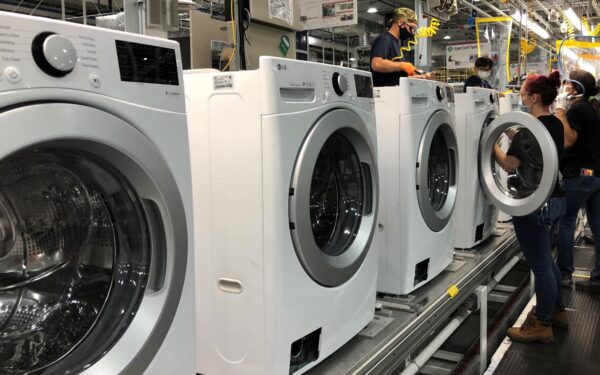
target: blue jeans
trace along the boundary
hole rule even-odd
[[[589,226],[594,237],[596,258],[594,268],[591,274],[590,282],[594,284],[600,284],[600,177],[588,176],[580,176],[563,180],[563,187],[566,192],[566,212],[560,223],[557,264],[563,276],[570,276],[574,271],[573,253],[575,225],[578,212],[581,207],[585,207]]]
[[[563,309],[561,274],[552,257],[552,234],[565,212],[565,197],[553,197],[541,208],[528,215],[513,218],[513,223],[517,238],[526,260],[535,276],[536,308],[536,316],[540,320],[549,322],[555,308]]]

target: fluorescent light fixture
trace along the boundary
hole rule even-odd
[[[449,34],[446,34],[443,38],[444,40],[448,40],[452,38],[451,37]]]
[[[549,33],[543,28],[538,24],[528,19],[527,14],[521,14],[517,9],[514,14],[511,15],[511,17],[521,24],[523,27],[527,27],[531,31],[535,33],[539,36],[544,39],[549,39]]]
[[[561,47],[560,49],[560,53],[571,60],[576,61],[578,60],[578,58],[577,54],[567,47]]]
[[[582,29],[582,24],[580,19],[575,13],[574,11],[571,7],[564,11],[564,14],[575,28],[579,31],[583,30]]]
[[[378,11],[376,7],[375,6],[375,1],[373,0],[371,2],[370,0],[370,5],[367,11],[367,13],[377,13]]]

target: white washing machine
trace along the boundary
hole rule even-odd
[[[374,316],[377,270],[377,253],[369,249],[376,222],[378,191],[375,120],[371,77],[369,73],[334,66],[261,56],[258,70],[228,73],[189,72],[185,73],[195,195],[196,233],[199,237],[196,260],[198,295],[198,343],[197,372],[208,375],[239,374],[300,374],[322,361],[358,333]]]
[[[458,204],[463,206],[456,212],[464,212],[455,219],[467,225],[458,233],[464,237],[456,240],[457,247],[467,248],[480,242],[479,233],[489,235],[485,228],[494,227],[493,211],[498,209],[512,216],[521,216],[526,215],[540,208],[547,200],[553,191],[558,173],[558,158],[555,146],[551,136],[542,123],[529,114],[518,111],[495,115],[497,98],[495,91],[477,88],[468,88],[467,93],[456,95],[457,119],[458,135],[467,142],[467,150],[465,168],[467,177],[463,190],[458,195],[465,193],[464,200],[459,199]],[[529,160],[521,160],[520,166],[511,171],[504,171],[493,156],[493,150],[498,144],[506,153],[514,142],[520,143],[529,156]],[[467,129],[463,137],[460,128],[465,123]],[[479,230],[480,223],[485,225]],[[472,150],[476,144],[478,150]],[[460,183],[459,190],[463,187]]]
[[[456,199],[458,171],[457,145],[454,130],[454,97],[452,88],[448,85],[432,81],[402,78],[397,87],[382,87],[375,90],[375,105],[377,116],[378,159],[380,170],[380,209],[378,230],[375,237],[374,245],[379,252],[379,263],[378,292],[394,294],[407,294],[425,284],[445,269],[453,259],[454,223],[452,218]]]
[[[519,97],[520,97],[519,93],[508,93],[503,97],[499,98],[499,113],[501,114],[521,110],[521,107],[519,103]]]
[[[458,142],[459,162],[459,168],[461,172],[458,182],[457,202],[455,210],[455,248],[468,249],[473,247],[490,237],[496,227],[498,212],[495,206],[488,202],[485,198],[479,182],[479,173],[478,156],[481,137],[487,125],[498,116],[499,108],[499,99],[497,91],[483,88],[467,87],[467,93],[455,94],[456,133]]]
[[[500,114],[521,110],[521,107],[519,103],[519,93],[508,93],[503,97],[499,99],[499,108]],[[512,221],[512,217],[503,211],[499,211],[498,216],[498,222],[503,223],[508,223]],[[507,139],[501,139],[499,143],[506,151],[508,143]],[[504,175],[501,177],[505,179],[509,176],[503,171],[498,172]]]
[[[0,132],[0,230],[2,241],[0,249],[0,373],[169,374],[194,374],[194,323],[192,194],[185,106],[179,46],[173,42],[38,18],[0,12]]]

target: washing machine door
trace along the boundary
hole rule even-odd
[[[362,119],[350,110],[337,109],[324,114],[314,125],[305,139],[296,160],[289,193],[289,217],[291,234],[296,253],[303,267],[313,280],[324,286],[333,287],[343,284],[357,272],[368,252],[376,221],[378,186],[374,145],[368,129]]]
[[[489,124],[481,140],[479,152],[480,182],[489,201],[502,211],[513,216],[521,216],[526,215],[540,208],[548,199],[554,189],[558,171],[558,158],[555,144],[550,134],[542,123],[529,114],[522,112],[513,112],[500,115]],[[506,152],[515,156],[522,154],[519,167],[505,172],[497,162],[493,152],[497,145]]]
[[[87,106],[63,103],[47,103],[11,108],[0,113],[0,211],[0,374],[37,373],[49,374],[78,373],[90,368],[96,373],[114,374],[123,372],[142,373],[158,350],[172,321],[180,299],[186,271],[188,244],[186,216],[177,185],[168,166],[157,148],[132,125],[115,116]]]
[[[449,113],[445,111],[437,111],[430,117],[421,137],[417,158],[416,171],[416,189],[419,205],[423,219],[432,231],[437,232],[445,228],[451,218],[456,199],[458,166],[457,144],[456,137],[451,125],[452,121]]]

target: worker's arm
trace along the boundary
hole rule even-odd
[[[414,76],[416,69],[411,63],[407,62],[398,62],[385,59],[381,57],[373,57],[371,61],[371,66],[372,70],[381,73],[390,73],[395,72],[402,71],[406,72],[409,76]]]
[[[507,172],[511,172],[517,169],[521,164],[520,160],[514,156],[508,155],[502,150],[500,146],[496,144],[494,148],[494,156],[499,165]]]
[[[564,147],[569,148],[577,141],[578,135],[577,131],[571,127],[567,118],[566,114],[566,110],[563,108],[557,108],[555,113],[557,118],[561,121],[563,125],[564,135]]]

